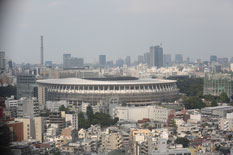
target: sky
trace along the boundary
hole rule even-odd
[[[114,60],[118,58],[124,58],[129,55],[134,59],[148,51],[150,46],[155,45],[162,45],[165,54],[172,54],[173,58],[175,54],[182,54],[186,57],[190,57],[194,59],[199,58],[208,60],[210,55],[216,55],[219,57],[233,57],[233,0],[8,0],[1,4],[0,31],[0,51],[5,51],[8,57],[17,63],[40,63],[40,36],[44,35],[44,59],[53,61],[55,63],[62,63],[62,57],[63,53],[70,53],[75,57],[81,57],[85,59],[85,62],[98,62],[98,55],[103,54],[107,54],[107,60]]]

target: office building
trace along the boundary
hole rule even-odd
[[[148,65],[149,67],[150,65],[150,52],[148,52],[144,54],[144,63]]]
[[[125,60],[125,64],[127,65],[128,68],[131,64],[131,57],[129,56],[127,56]]]
[[[139,55],[138,58],[138,64],[143,64],[144,63],[144,59],[143,55]]]
[[[116,66],[119,67],[123,67],[124,61],[124,60],[120,58],[116,60]]]
[[[0,52],[0,72],[3,71],[5,71],[6,64],[4,63],[6,63],[5,60],[5,52],[1,51]]]
[[[211,55],[210,58],[210,63],[217,62],[217,56],[215,55]]]
[[[181,54],[176,54],[175,57],[175,63],[178,64],[182,64],[183,62],[183,55]]]
[[[164,60],[163,59],[164,66],[166,66],[167,67],[172,65],[171,55],[169,54],[164,54],[163,58]]]
[[[22,97],[33,97],[34,95],[34,89],[36,86],[36,79],[35,75],[27,74],[25,74],[21,73],[23,74],[18,74],[17,77],[17,97],[18,99]]]
[[[29,98],[23,97],[18,100],[17,111],[17,118],[24,117],[36,117],[40,115],[40,111],[38,102],[37,98]]]
[[[53,65],[52,61],[45,61],[45,66],[48,68],[52,68],[52,64]]]
[[[103,67],[104,66],[106,65],[106,55],[99,55],[99,65]]]
[[[163,67],[163,48],[159,46],[151,46],[150,49],[150,66],[152,67],[154,66],[158,68]]]
[[[63,54],[63,69],[69,69],[76,68],[80,68],[84,66],[84,59],[82,58],[71,57],[71,54]]]

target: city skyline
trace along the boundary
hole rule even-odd
[[[185,57],[195,58],[193,59],[201,58],[208,61],[210,55],[216,55],[219,57],[226,57],[230,58],[233,50],[233,46],[231,43],[233,40],[233,22],[230,20],[233,16],[233,2],[229,1],[192,1],[187,2],[183,0],[169,1],[163,1],[159,0],[155,1],[148,0],[144,1],[109,1],[93,2],[87,1],[83,2],[79,1],[71,1],[68,3],[62,0],[36,1],[31,1],[25,0],[20,3],[16,1],[4,5],[9,9],[5,9],[4,16],[0,19],[4,22],[1,27],[1,51],[5,51],[7,56],[17,63],[26,62],[33,63],[40,63],[40,35],[44,35],[44,61],[51,60],[56,63],[62,63],[62,57],[63,53],[70,53],[76,57],[82,57],[88,62],[98,62],[98,55],[103,54],[107,55],[109,60],[121,58],[125,59],[126,55],[131,56],[132,60],[136,60],[138,56],[149,51],[150,46],[162,44],[164,54],[181,54]]]

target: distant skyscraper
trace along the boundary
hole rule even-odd
[[[82,58],[71,57],[71,54],[63,54],[63,67],[64,69],[75,68],[79,68],[84,66],[84,59]]]
[[[151,46],[150,49],[150,66],[157,66],[155,67],[159,68],[163,66],[163,48],[159,46]]]
[[[212,55],[211,54],[210,59],[211,64],[213,62],[217,62],[217,56],[216,55]]]
[[[45,61],[45,66],[49,68],[52,68],[52,61]]]
[[[163,59],[164,66],[170,66],[172,63],[171,58],[171,54],[164,54]]]
[[[138,64],[142,64],[144,62],[144,58],[143,55],[139,55],[138,58]]]
[[[0,71],[4,71],[5,69],[5,52],[1,51],[0,52]]]
[[[125,64],[129,67],[131,64],[131,57],[129,56],[127,56],[125,60]]]
[[[105,66],[106,64],[106,55],[99,55],[99,65],[101,66]]]
[[[230,62],[231,63],[233,63],[233,57],[231,57]]]
[[[183,55],[181,54],[176,54],[175,57],[175,63],[179,64],[183,63]]]
[[[123,67],[124,61],[124,60],[119,58],[119,59],[116,60],[116,66],[119,67]]]
[[[172,59],[171,54],[164,54],[163,57],[163,65],[166,66],[171,66],[172,63]]]
[[[41,36],[41,65],[45,64],[44,63],[44,53],[43,40],[43,36]]]
[[[144,54],[144,63],[146,63],[149,67],[150,65],[150,53],[148,52]]]

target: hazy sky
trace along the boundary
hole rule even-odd
[[[108,59],[124,58],[129,55],[135,58],[139,55],[149,51],[149,46],[162,44],[165,53],[173,54],[178,53],[195,58],[209,59],[209,55],[214,54],[220,57],[233,57],[233,0],[9,0],[2,9],[1,27],[1,43],[0,50],[5,51],[8,56],[14,61],[18,63],[25,62],[36,63],[40,63],[40,35],[44,35],[44,44],[45,60],[51,60],[57,63],[62,63],[62,53],[70,53],[75,57],[82,57],[87,61],[98,61],[98,55],[102,54],[106,54]]]

